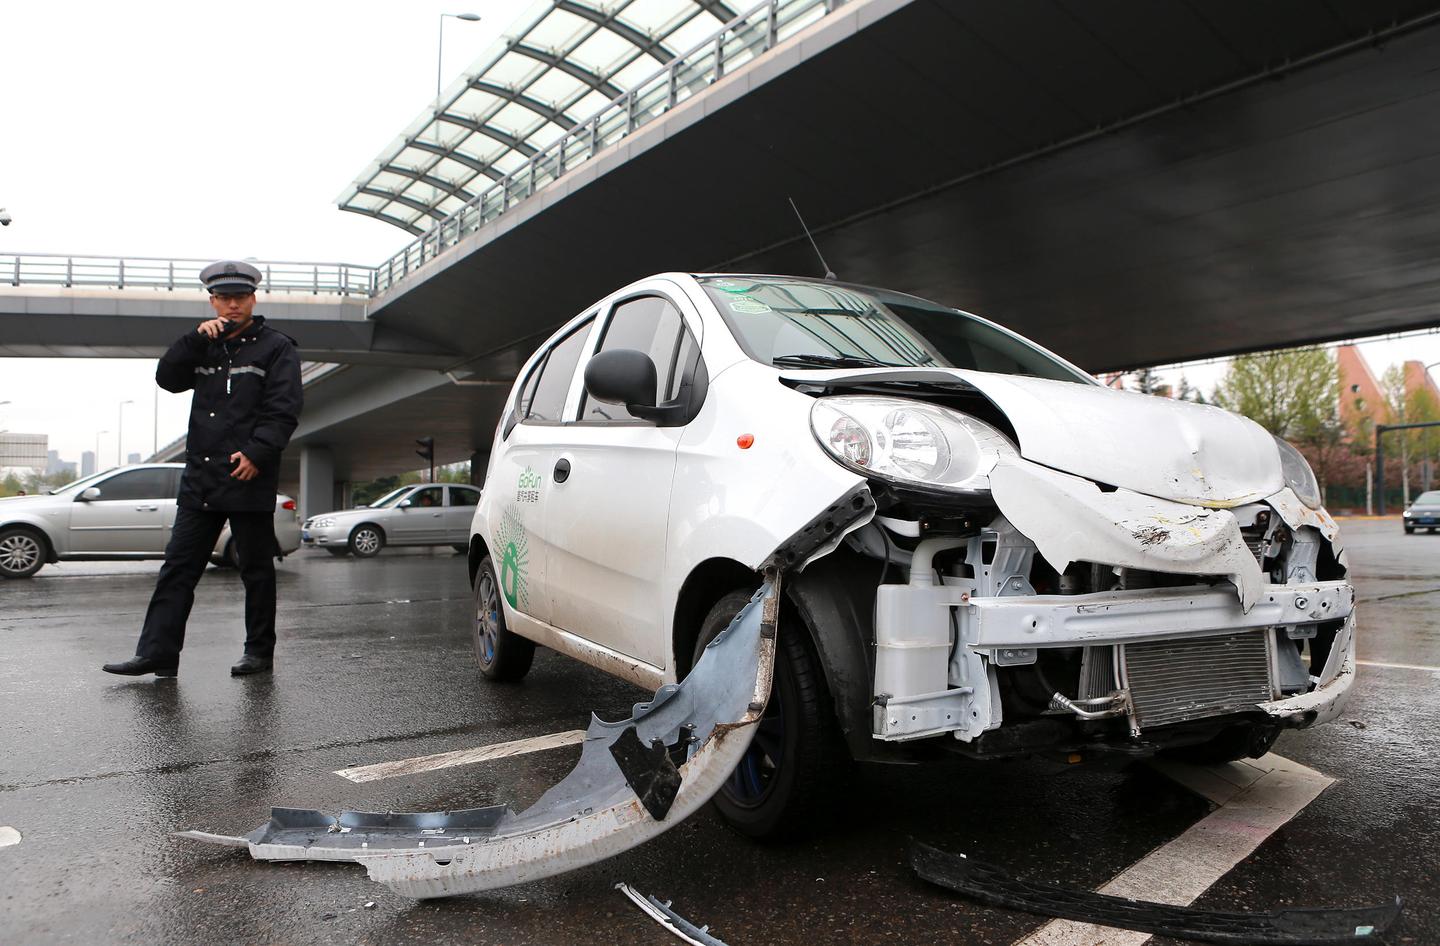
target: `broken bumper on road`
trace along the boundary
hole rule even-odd
[[[276,808],[270,821],[243,838],[197,831],[177,832],[177,837],[245,848],[258,860],[359,861],[371,878],[408,897],[431,898],[499,888],[552,876],[602,860],[646,842],[697,810],[715,794],[747,750],[770,694],[782,575],[825,552],[873,516],[875,502],[861,486],[837,500],[773,553],[762,569],[765,581],[747,606],[708,647],[686,680],[660,688],[650,701],[637,704],[630,719],[611,723],[592,716],[577,766],[529,808],[517,814],[505,806],[427,813],[342,813],[336,816],[313,810]]]

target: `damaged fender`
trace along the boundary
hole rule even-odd
[[[1063,572],[1072,561],[1087,561],[1162,572],[1202,575],[1225,575],[1236,585],[1243,610],[1248,613],[1258,599],[1264,577],[1254,556],[1247,548],[1236,517],[1229,510],[1204,508],[1149,496],[1120,488],[1105,493],[1093,482],[1056,471],[1022,459],[1002,458],[990,475],[993,499],[1010,524],[1034,543],[1039,552],[1057,572]]]
[[[504,805],[460,811],[404,814],[344,812],[334,817],[319,811],[274,808],[271,820],[241,839],[192,830],[176,836],[223,845],[244,846],[259,860],[358,861],[372,878],[406,897],[429,898],[495,889],[548,877],[596,862],[644,843],[697,810],[717,792],[747,750],[770,695],[782,573],[809,562],[874,513],[874,500],[862,484],[833,503],[774,552],[763,568],[764,583],[737,617],[706,649],[685,681],[661,687],[650,701],[637,704],[630,719],[611,723],[592,716],[576,767],[529,808],[517,814]]]

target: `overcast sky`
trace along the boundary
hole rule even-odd
[[[473,0],[458,5],[427,0],[218,4],[187,2],[8,2],[0,2],[0,201],[15,221],[0,231],[0,253],[17,252],[379,263],[410,240],[394,226],[336,209],[334,199],[434,98],[439,13],[477,12],[482,22],[445,21],[444,82],[450,84],[535,1]],[[184,433],[188,396],[156,392],[150,359],[0,359],[0,430],[49,434],[50,446],[70,461],[99,444],[101,466],[115,462],[122,409],[124,440],[119,452],[144,454]],[[1375,371],[1406,357],[1440,362],[1440,337],[1430,335],[1365,348]],[[1189,378],[1208,393],[1220,376],[1222,365],[1188,368]],[[197,305],[197,323],[209,310]]]

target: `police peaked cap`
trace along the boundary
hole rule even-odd
[[[263,274],[254,266],[242,261],[224,260],[210,264],[201,271],[200,279],[210,294],[240,294],[256,292]]]

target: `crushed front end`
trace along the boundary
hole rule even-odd
[[[927,401],[898,398],[851,382],[818,398],[812,422],[818,440],[848,467],[868,471],[879,508],[874,521],[849,539],[852,549],[888,564],[875,596],[871,737],[888,744],[946,736],[965,754],[990,757],[1046,752],[1147,754],[1169,747],[1202,746],[1213,759],[1263,754],[1281,730],[1328,721],[1340,713],[1355,677],[1355,603],[1335,522],[1319,505],[1316,490],[1293,470],[1280,471],[1288,444],[1275,448],[1273,480],[1261,463],[1249,497],[1180,502],[1028,460],[1014,444],[1033,442],[1033,430],[963,390],[920,384]],[[1203,444],[1207,414],[1185,436]],[[1185,474],[1203,479],[1196,449]],[[1165,462],[1137,452],[1136,465]]]

